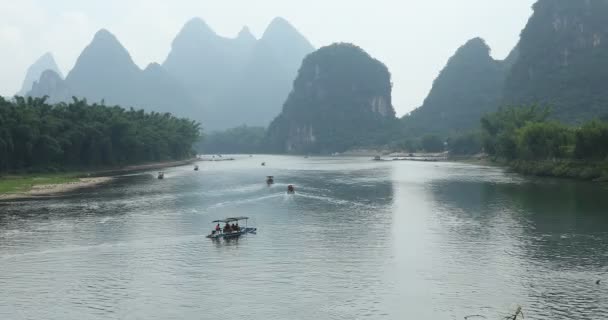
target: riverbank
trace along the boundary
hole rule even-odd
[[[110,182],[120,175],[141,171],[154,170],[191,164],[198,160],[194,158],[189,160],[164,162],[150,163],[113,168],[99,168],[94,170],[59,173],[8,175],[0,178],[0,201],[33,199],[54,197],[77,191],[83,189],[96,187]]]
[[[450,157],[449,161],[479,165],[490,166],[498,166],[506,168],[520,174],[529,176],[559,178],[587,181],[602,182],[608,182],[608,161],[602,161],[594,162],[571,160],[566,159],[534,161],[530,160],[515,160],[509,161],[505,160],[493,159],[487,157],[469,156],[461,156],[457,157]]]
[[[534,176],[545,177],[566,178],[580,180],[602,182],[608,182],[608,162],[592,162],[569,160],[539,161],[514,160],[505,164],[514,171],[521,174]]]
[[[11,200],[21,200],[28,199],[45,198],[57,196],[82,189],[95,187],[113,181],[112,177],[79,178],[68,174],[59,174],[57,175],[33,176],[13,176],[0,179],[0,189],[3,191],[0,194],[0,201]]]

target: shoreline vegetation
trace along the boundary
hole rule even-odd
[[[199,160],[196,158],[186,160],[150,163],[113,168],[108,168],[84,172],[80,171],[60,173],[25,174],[21,175],[17,174],[0,177],[0,201],[28,200],[57,197],[84,189],[97,187],[114,181],[118,176],[130,173],[174,167],[191,164]]]
[[[75,98],[69,103],[47,103],[47,98],[18,97],[8,100],[0,97],[0,200],[50,197],[106,183],[112,180],[114,176],[135,171],[149,170],[191,163],[194,157],[193,144],[201,139],[200,124],[192,120],[176,117],[169,113],[160,113],[95,103],[91,104],[86,101]]]

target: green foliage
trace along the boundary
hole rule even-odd
[[[579,159],[586,159],[605,160],[608,156],[608,122],[592,121],[587,123],[577,130],[575,135],[576,145],[574,151],[575,157]]]
[[[341,152],[353,148],[383,145],[388,143],[400,129],[392,106],[390,74],[385,65],[354,45],[341,43],[322,48],[306,57],[295,81],[293,90],[284,105],[282,113],[271,123],[268,131],[267,142],[273,152],[326,153]]]
[[[483,139],[484,147],[489,154],[497,158],[508,160],[509,166],[519,172],[532,175],[565,177],[588,180],[601,179],[608,179],[608,123],[596,120],[587,123],[580,127],[572,127],[552,121],[547,121],[548,111],[534,106],[502,109],[496,113],[487,116],[482,119]]]
[[[0,98],[0,172],[59,167],[105,166],[129,164],[152,161],[182,159],[192,155],[192,144],[199,139],[200,133],[199,123],[185,119],[179,119],[167,113],[146,113],[142,110],[126,110],[117,106],[111,107],[95,104],[90,105],[84,100],[73,99],[72,103],[47,104],[44,98],[29,98],[15,97],[14,102]]]
[[[413,153],[420,150],[421,148],[420,143],[420,139],[408,138],[407,138],[400,141],[393,142],[391,145],[392,149],[398,151],[404,151],[408,152]]]
[[[18,176],[9,176],[0,178],[0,194],[11,193],[16,193],[28,191],[35,185],[64,184],[79,181],[77,174],[69,173],[53,173],[49,174],[41,174]]]
[[[532,160],[543,159],[566,158],[570,156],[571,150],[574,140],[574,133],[572,129],[564,125],[554,122],[530,122],[523,127],[517,130],[517,153],[519,158]]]
[[[218,132],[214,132],[206,136],[205,140],[200,145],[199,151],[210,154],[245,154],[260,153],[264,151],[264,140],[266,132],[265,128],[261,127],[255,127],[242,126]]]
[[[484,149],[490,155],[510,160],[517,158],[517,131],[528,123],[545,121],[549,115],[549,108],[540,108],[535,105],[527,107],[514,107],[500,108],[497,112],[484,116],[481,120],[482,136]]]
[[[473,132],[454,136],[448,139],[448,150],[451,155],[474,155],[482,152],[482,138],[480,132]]]
[[[429,152],[440,152],[444,151],[445,145],[444,147],[444,142],[439,136],[435,135],[426,135],[422,137],[421,142],[421,147],[424,151]]]

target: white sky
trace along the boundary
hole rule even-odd
[[[457,48],[473,37],[482,36],[493,49],[493,57],[503,59],[516,43],[520,32],[529,18],[534,0],[118,0],[0,0],[0,95],[11,96],[20,89],[27,67],[48,50],[53,53],[64,75],[72,68],[80,52],[90,41],[98,29],[105,28],[114,33],[129,51],[137,64],[142,67],[151,62],[163,62],[170,49],[171,41],[186,21],[195,16],[203,18],[218,34],[232,37],[246,24],[258,38],[273,17],[282,16],[289,21],[317,47],[337,42],[353,42],[386,64],[392,73],[394,85],[393,97],[397,114],[402,115],[421,105],[438,73]]]

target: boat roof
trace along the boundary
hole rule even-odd
[[[250,218],[246,217],[233,217],[224,219],[220,220],[216,220],[212,222],[214,223],[225,223],[234,222],[242,220],[247,220]]]

